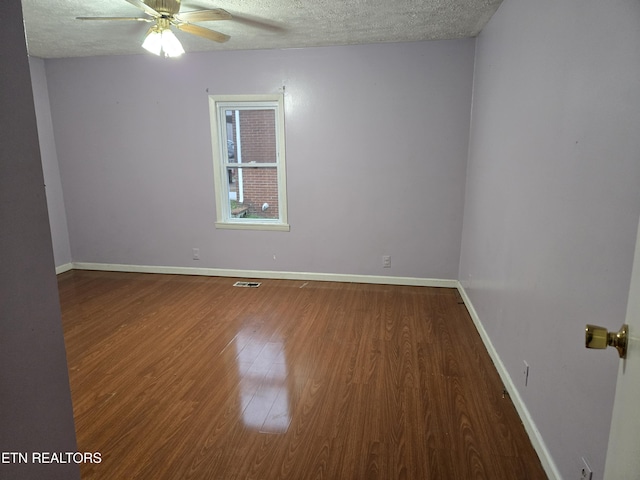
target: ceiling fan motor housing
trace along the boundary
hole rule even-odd
[[[180,8],[180,0],[145,0],[144,4],[145,3],[156,11],[161,14],[171,16],[179,13]]]

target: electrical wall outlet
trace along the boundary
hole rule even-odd
[[[593,473],[591,468],[587,461],[583,456],[581,459],[581,472],[579,478],[581,480],[592,480]]]
[[[192,256],[193,260],[199,260],[200,258],[200,252],[199,248],[193,248],[192,251]]]
[[[382,257],[382,264],[383,268],[390,268],[391,266],[391,256],[387,255],[386,255]]]
[[[528,384],[529,372],[530,368],[529,364],[525,361],[523,361],[524,367],[523,365],[524,384],[525,388]]]

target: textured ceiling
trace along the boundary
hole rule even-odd
[[[187,52],[196,51],[283,48],[460,38],[477,36],[503,0],[340,0],[183,0],[181,12],[221,7],[234,15],[231,20],[198,23],[232,36],[228,43],[220,44],[179,31],[175,31]],[[141,22],[89,21],[75,20],[76,16],[145,16],[142,12],[125,0],[22,0],[28,48],[30,56],[49,58],[147,53],[140,46],[149,24]]]

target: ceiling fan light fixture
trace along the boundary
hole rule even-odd
[[[178,57],[184,53],[185,51],[180,42],[174,34],[169,28],[159,28],[154,25],[149,31],[142,45],[149,52],[159,56],[163,54],[167,57]]]
[[[180,42],[174,34],[170,29],[166,29],[161,32],[161,41],[162,49],[167,57],[178,57],[186,52]]]
[[[160,56],[162,49],[162,36],[160,32],[152,28],[147,35],[142,45],[142,47],[151,53]]]

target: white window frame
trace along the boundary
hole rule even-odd
[[[244,229],[289,231],[290,227],[288,223],[287,212],[286,177],[284,115],[284,96],[280,94],[266,94],[264,95],[209,95],[209,103],[214,171],[214,187],[216,202],[216,228],[225,229]],[[226,110],[236,110],[240,109],[274,109],[276,119],[276,163],[252,163],[242,164],[242,168],[277,168],[279,219],[232,218],[230,210],[229,189],[227,174],[227,167],[238,168],[238,162],[229,162],[227,147],[226,120]]]

